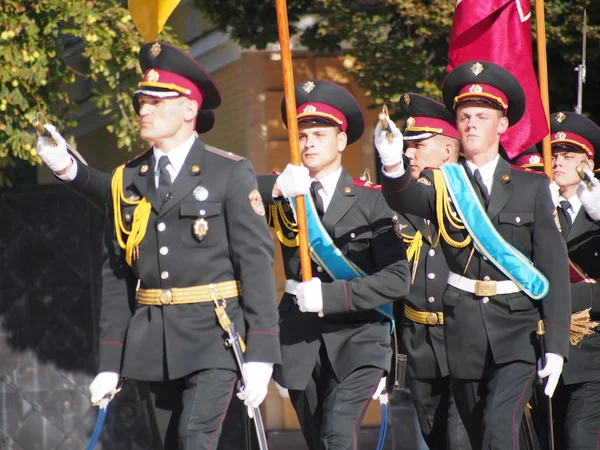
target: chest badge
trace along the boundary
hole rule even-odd
[[[196,200],[200,202],[204,201],[208,198],[209,194],[208,190],[202,186],[197,186],[193,191],[193,195]]]
[[[208,232],[209,228],[208,223],[205,219],[201,218],[198,218],[193,224],[193,231],[196,238],[200,241],[202,241],[205,237]]]

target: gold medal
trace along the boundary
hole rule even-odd
[[[193,227],[194,234],[199,241],[202,241],[206,235],[209,229],[208,223],[205,219],[201,218],[199,218],[194,222]]]

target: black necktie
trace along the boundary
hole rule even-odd
[[[483,181],[481,174],[478,168],[474,172],[474,177],[477,184],[480,190],[486,209],[488,205],[490,197],[487,187]]]
[[[565,240],[568,235],[572,225],[572,220],[568,210],[571,206],[570,201],[564,200],[560,202],[558,209],[558,213],[559,221],[561,228],[561,232]]]
[[[318,192],[322,187],[322,183],[319,181],[313,181],[311,184],[310,192],[318,214],[321,219],[324,214],[324,207],[323,200],[321,196]]]
[[[168,198],[166,197],[170,194],[172,185],[171,177],[169,173],[166,168],[170,163],[169,157],[165,155],[160,158],[158,165],[159,181],[157,190],[159,199],[164,203]]]

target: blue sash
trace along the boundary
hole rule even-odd
[[[310,256],[313,261],[324,269],[332,279],[350,280],[357,277],[364,277],[368,275],[355,264],[343,255],[340,249],[336,247],[333,241],[323,226],[319,218],[311,196],[306,193],[305,199],[307,224]],[[391,331],[393,332],[395,323],[391,304],[387,304],[375,309],[391,321]],[[293,209],[294,215],[296,214],[296,205],[295,198],[291,198],[290,203]]]
[[[482,206],[464,169],[460,164],[444,164],[440,168],[446,186],[455,208],[474,243],[475,249],[490,260],[499,270],[516,284],[530,297],[535,300],[541,299],[548,293],[549,283],[546,277],[534,267],[533,263],[517,249],[504,240],[493,225]]]

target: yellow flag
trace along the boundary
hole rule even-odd
[[[145,42],[153,42],[164,26],[167,20],[180,1],[181,0],[128,0],[128,9],[132,17],[135,26],[142,36]]]

